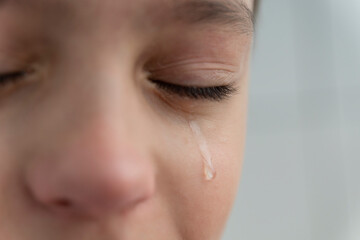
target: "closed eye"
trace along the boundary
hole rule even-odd
[[[232,95],[237,92],[237,89],[230,85],[212,86],[208,87],[186,86],[170,83],[160,80],[148,79],[153,83],[160,89],[172,94],[175,94],[181,97],[185,97],[196,100],[205,100],[220,101],[228,98]]]
[[[5,74],[0,74],[0,87],[3,87],[9,84],[13,84],[21,80],[27,73],[28,72],[22,71],[13,71],[15,72],[3,73]]]

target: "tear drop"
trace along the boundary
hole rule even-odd
[[[206,141],[198,124],[194,121],[189,121],[189,125],[196,139],[201,155],[203,160],[204,172],[205,179],[209,181],[214,179],[216,177],[216,173],[215,169],[213,165],[211,153],[210,153],[207,142]]]

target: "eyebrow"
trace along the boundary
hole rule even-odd
[[[246,4],[241,0],[192,0],[180,3],[175,6],[175,17],[177,20],[191,24],[212,24],[224,26],[241,33],[249,33],[253,32],[254,26],[254,18],[253,13]]]

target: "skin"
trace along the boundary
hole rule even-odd
[[[0,239],[15,240],[141,240],[179,240],[220,239],[225,224],[233,203],[241,171],[245,132],[248,70],[252,34],[233,31],[229,28],[212,24],[195,25],[175,20],[170,13],[174,7],[171,1],[152,0],[79,0],[29,0],[0,2],[0,73],[29,69],[27,76],[13,84],[0,87]],[[222,101],[189,98],[159,89],[149,80],[149,76],[180,85],[203,86],[234,85],[238,91]],[[203,161],[196,137],[189,126],[189,121],[195,122],[199,127],[208,146],[217,176],[211,181],[205,180]],[[250,9],[253,2],[245,1]]]

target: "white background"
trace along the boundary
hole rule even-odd
[[[237,199],[223,239],[228,240],[360,240],[360,0],[262,0],[254,50],[250,96],[247,144],[242,178]]]

